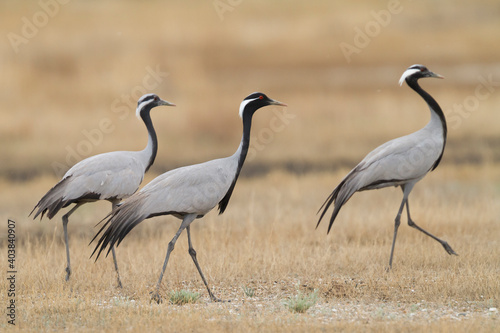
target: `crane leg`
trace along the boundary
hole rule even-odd
[[[392,245],[391,247],[391,251],[389,263],[389,266],[387,270],[388,271],[392,268],[392,264],[395,245],[398,228],[399,228],[401,215],[404,208],[405,204],[407,205],[408,201],[408,197],[413,188],[414,184],[415,183],[409,183],[401,185],[401,188],[403,192],[403,198],[395,220],[395,227]]]
[[[162,302],[159,292],[160,285],[167,266],[170,255],[174,248],[177,240],[180,235],[185,228],[196,218],[197,214],[189,214],[184,217],[180,227],[177,232],[169,243],[168,245],[167,252],[161,273],[154,292],[152,292],[152,296],[151,300],[156,302],[158,304]]]
[[[442,245],[448,254],[453,255],[458,255],[451,247],[447,242],[438,238],[420,227],[411,219],[410,215],[410,211],[408,201],[406,203],[408,221],[408,225],[418,230],[437,241]]]
[[[210,298],[213,302],[222,302],[222,300],[215,297],[211,291],[205,278],[203,273],[197,260],[196,253],[196,252],[192,245],[190,231],[190,226],[186,227],[187,232],[189,248],[189,253],[192,258],[195,265],[206,287],[209,294]]]
[[[121,281],[116,258],[115,248],[113,245],[112,250],[111,248],[114,264],[114,265],[117,277],[117,283],[119,288],[123,288]]]
[[[69,212],[64,215],[63,215],[62,219],[64,234],[66,251],[67,259],[66,275],[65,280],[68,281],[70,277],[71,273],[70,258],[68,238],[67,225],[69,221],[69,217],[76,209],[80,207],[83,203],[77,203]]]
[[[114,245],[111,250],[114,263],[114,265],[117,277],[117,283],[119,288],[123,288],[121,281],[119,272],[118,267],[115,250],[115,249]],[[112,204],[112,212],[114,212],[117,207],[118,201],[113,201]]]
[[[397,233],[400,223],[401,215],[405,204],[407,199],[406,196],[404,196],[397,215],[395,219],[395,225],[393,239],[391,249],[389,264],[389,266],[386,271],[388,271],[393,268],[392,267],[393,255],[396,241]]]

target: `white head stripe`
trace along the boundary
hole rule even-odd
[[[144,106],[145,105],[153,101],[154,99],[150,97],[155,96],[157,95],[153,94],[146,94],[141,97],[137,103],[137,109],[135,110],[135,114],[137,117],[137,118],[141,119],[141,114],[140,116],[141,111]]]
[[[156,95],[153,93],[148,93],[150,94],[146,94],[142,96],[139,100],[141,100],[148,99],[146,98]]]
[[[399,81],[400,86],[401,86],[407,77],[412,75],[418,72],[420,72],[420,69],[413,69],[409,68],[404,72]]]
[[[136,115],[139,119],[141,118],[140,113],[140,112],[144,106],[152,102],[154,100],[150,99],[140,103],[137,107],[136,111]],[[142,101],[145,98],[141,98]],[[151,93],[150,95],[152,95]]]
[[[258,96],[257,98],[251,99],[243,100],[241,104],[240,103],[239,114],[240,118],[242,118],[244,110],[247,104],[253,101],[258,99]]]

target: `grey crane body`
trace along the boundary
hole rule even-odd
[[[52,219],[61,209],[72,204],[76,204],[68,213],[63,216],[63,225],[65,237],[67,257],[66,280],[68,280],[71,273],[67,230],[68,218],[74,211],[84,203],[102,200],[110,201],[114,210],[120,200],[128,197],[137,191],[143,179],[145,173],[154,161],[157,150],[157,137],[150,116],[150,111],[153,107],[161,105],[175,105],[165,101],[153,94],[146,94],[139,99],[137,110],[137,116],[143,119],[148,131],[148,143],[145,149],[141,151],[120,151],[105,153],[93,156],[81,161],[68,170],[61,180],[52,189],[47,192],[37,204],[30,215],[35,212],[34,219],[40,214],[41,218],[46,213],[48,218]],[[113,255],[115,267],[118,272],[115,253],[113,248]],[[118,275],[118,284],[121,284]]]
[[[411,134],[389,141],[370,152],[356,167],[351,170],[330,195],[320,209],[321,213],[317,226],[318,226],[331,204],[335,204],[330,220],[328,231],[329,232],[341,208],[351,197],[355,192],[382,188],[392,186],[401,186],[403,193],[403,199],[395,221],[395,229],[389,263],[389,267],[392,267],[392,261],[396,237],[402,211],[406,204],[409,225],[423,232],[427,235],[440,242],[449,254],[456,254],[447,243],[443,241],[417,226],[411,219],[409,211],[408,196],[415,184],[429,172],[435,169],[441,160],[446,142],[447,128],[443,112],[435,100],[417,84],[417,79],[424,77],[432,77],[443,78],[421,65],[413,65],[406,70],[400,81],[401,85],[404,81],[426,101],[430,109],[431,117],[427,125],[423,128]]]
[[[90,202],[99,200],[118,201],[128,197],[136,192],[143,178],[145,169],[144,161],[137,152],[119,151],[117,152],[105,153],[87,158],[74,166],[66,173],[61,181],[54,186],[40,202],[39,209],[35,215],[35,219],[40,214],[44,215],[44,210],[47,209],[47,217],[50,219],[56,215],[59,210],[73,203],[84,202]]]
[[[229,189],[236,173],[237,163],[234,155],[227,158],[214,160],[204,163],[184,167],[170,171],[157,177],[143,188],[137,196],[136,200],[143,203],[139,211],[149,212],[147,218],[154,216],[172,214],[179,216],[183,216],[187,214],[197,214],[201,217],[213,209],[222,199]],[[190,183],[186,187],[186,181]],[[168,191],[164,190],[168,187]]]
[[[172,215],[183,220],[176,234],[169,244],[163,268],[153,296],[154,300],[160,302],[159,289],[168,261],[170,254],[173,250],[177,239],[184,229],[187,229],[189,248],[189,252],[195,264],[212,300],[218,301],[211,291],[196,259],[196,252],[192,246],[190,234],[190,224],[197,218],[201,218],[218,205],[220,214],[222,214],[226,208],[244,162],[249,147],[251,123],[254,112],[261,107],[268,105],[285,105],[273,100],[261,93],[252,93],[241,103],[240,112],[243,123],[243,133],[241,142],[236,152],[231,156],[172,170],[157,177],[138,192],[122,202],[119,208],[110,214],[108,219],[94,238],[95,239],[102,233],[98,241],[93,254],[97,252],[96,261],[104,249],[109,246],[108,254],[115,244],[119,245],[126,235],[138,224],[148,218],[163,215]]]
[[[442,135],[442,127],[438,118],[431,112],[431,119],[427,126],[416,132],[387,142],[371,152],[354,168],[346,179],[350,186],[346,186],[345,190],[349,189],[358,191],[376,189],[392,186],[397,186],[422,179],[434,166],[442,153],[444,144],[444,139]]]

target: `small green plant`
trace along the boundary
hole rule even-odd
[[[313,292],[307,295],[303,295],[300,291],[296,296],[290,297],[284,303],[290,311],[300,313],[304,313],[317,302],[317,295],[318,291],[314,290]]]
[[[255,290],[251,287],[249,287],[243,286],[242,288],[246,296],[252,298],[255,294]]]
[[[412,304],[410,307],[410,312],[412,313],[416,312],[419,308],[419,304]]]
[[[181,290],[179,291],[171,291],[169,299],[170,303],[177,305],[183,305],[189,303],[194,303],[200,298],[200,294],[195,292],[193,292],[186,290]]]
[[[109,302],[115,306],[127,306],[131,305],[135,301],[131,299],[127,296],[116,296],[112,298],[113,299]]]

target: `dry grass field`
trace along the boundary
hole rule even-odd
[[[2,121],[0,125],[0,265],[3,276],[0,281],[2,316],[0,330],[40,331],[277,332],[353,331],[368,332],[499,332],[500,323],[500,138],[498,134],[500,95],[500,7],[496,1],[364,1],[360,2],[238,1],[68,1],[1,1],[0,6],[0,96]],[[72,217],[69,225],[72,278],[64,282],[65,254],[60,213],[52,220],[33,221],[28,215],[36,203],[70,166],[88,156],[108,151],[142,149],[146,142],[145,127],[133,116],[137,99],[143,92],[154,92],[179,106],[155,109],[151,114],[160,140],[157,159],[142,185],[169,169],[232,154],[240,141],[241,127],[237,106],[246,95],[257,90],[288,104],[288,108],[267,107],[254,116],[251,150],[226,212],[219,216],[215,211],[193,223],[192,237],[202,268],[216,296],[231,302],[211,303],[189,255],[185,233],[181,235],[169,263],[161,291],[166,300],[172,291],[187,290],[201,294],[196,302],[182,305],[150,303],[149,294],[157,281],[167,247],[180,223],[173,217],[159,217],[144,222],[131,232],[116,251],[124,288],[117,288],[111,257],[89,260],[93,247],[88,245],[111,205],[103,202],[83,206]],[[329,235],[324,221],[316,231],[317,209],[342,177],[373,148],[388,140],[424,127],[430,116],[424,102],[406,86],[397,86],[402,71],[418,62],[445,76],[446,80],[422,80],[421,85],[436,98],[448,117],[448,142],[441,165],[417,184],[410,197],[415,222],[448,242],[460,256],[448,256],[439,244],[409,227],[402,219],[392,271],[386,273],[396,213],[401,199],[401,190],[392,188],[356,194],[341,211]],[[9,295],[8,218],[15,221],[16,247],[15,297]],[[287,307],[296,296],[316,294],[316,302],[302,314]],[[15,326],[8,323],[7,308],[13,299],[16,306]],[[348,44],[358,50],[346,57],[340,46]]]

